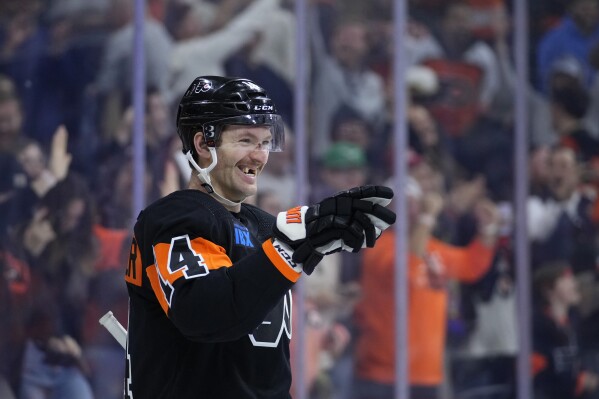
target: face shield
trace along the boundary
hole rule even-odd
[[[267,149],[272,152],[278,152],[283,151],[285,134],[284,124],[280,115],[274,114],[250,114],[221,119],[214,121],[208,122],[202,125],[205,140],[208,147],[218,147],[220,140],[220,136],[225,126],[230,125],[255,126],[268,127],[271,134],[271,139]]]

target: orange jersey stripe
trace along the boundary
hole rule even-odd
[[[160,285],[159,276],[155,265],[152,265],[146,268],[146,273],[148,276],[152,289],[162,308],[166,315],[168,316],[168,311],[169,307],[163,291]]]
[[[299,278],[301,274],[292,269],[281,257],[278,252],[274,247],[270,240],[266,240],[263,244],[262,247],[265,253],[269,259],[282,274],[289,280],[295,283]]]
[[[125,276],[125,281],[137,286],[142,286],[142,263],[140,251],[135,238],[132,241],[131,246],[128,264],[127,270]]]
[[[188,241],[195,255],[200,255],[202,263],[206,265],[209,270],[217,269],[221,267],[228,267],[232,266],[232,262],[226,253],[224,248],[209,241],[201,237]],[[154,246],[154,250],[155,260],[160,274],[164,279],[172,284],[178,279],[184,276],[184,269],[179,269],[173,272],[170,271],[168,266],[170,262],[170,258],[172,249],[170,243],[160,243]]]

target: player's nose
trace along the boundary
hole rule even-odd
[[[264,164],[268,161],[269,151],[265,149],[261,148],[257,148],[250,152],[249,156],[252,161],[257,163]]]

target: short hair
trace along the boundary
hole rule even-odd
[[[571,265],[565,260],[556,260],[554,261],[546,262],[539,266],[533,274],[533,293],[538,301],[539,304],[547,304],[546,292],[554,287],[558,279],[562,277],[565,274],[571,272]]]

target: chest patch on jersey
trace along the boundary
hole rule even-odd
[[[249,231],[245,226],[237,224],[234,224],[235,240],[235,244],[247,247],[253,248],[254,246],[251,240],[250,232]]]

